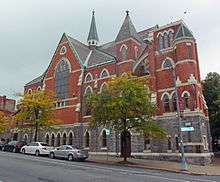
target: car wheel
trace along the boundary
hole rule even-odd
[[[22,154],[25,154],[25,149],[22,149]]]
[[[38,149],[35,153],[35,156],[39,156],[40,154],[39,150]]]
[[[68,161],[73,161],[73,159],[74,159],[72,154],[69,154],[68,157]]]
[[[53,152],[52,151],[49,155],[50,158],[53,159],[55,158],[55,156]]]

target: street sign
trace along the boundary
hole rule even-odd
[[[181,131],[184,132],[190,131],[194,131],[194,127],[181,127]]]
[[[110,135],[110,129],[105,129],[106,133],[106,135]]]

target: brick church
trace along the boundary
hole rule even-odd
[[[108,150],[111,155],[115,155],[120,153],[120,136],[112,130],[107,140],[106,130],[104,128],[88,129],[87,121],[90,116],[85,107],[85,95],[92,92],[101,92],[111,78],[119,76],[123,76],[131,73],[139,77],[148,77],[150,80],[150,87],[152,91],[152,102],[156,103],[158,107],[158,113],[154,120],[167,129],[169,138],[165,141],[159,141],[148,138],[143,138],[137,133],[131,132],[131,149],[133,155],[149,158],[162,157],[163,159],[171,157],[173,159],[179,157],[178,125],[176,101],[174,90],[176,85],[180,99],[180,103],[182,110],[182,125],[195,127],[193,132],[183,132],[185,151],[193,156],[197,156],[195,160],[205,160],[209,159],[211,155],[209,123],[207,108],[202,91],[196,39],[191,31],[182,20],[170,23],[166,25],[147,28],[141,31],[137,31],[127,10],[124,21],[116,37],[110,42],[103,44],[99,44],[99,39],[95,19],[94,11],[93,10],[90,28],[87,40],[87,45],[81,42],[64,33],[61,38],[58,44],[55,52],[47,68],[43,74],[28,83],[24,87],[24,92],[29,93],[37,90],[54,91],[59,100],[56,105],[56,117],[65,122],[53,131],[42,133],[41,139],[51,145],[57,146],[63,144],[74,144],[82,146],[93,152],[103,154]],[[27,133],[23,133],[19,137],[29,141],[31,136]]]

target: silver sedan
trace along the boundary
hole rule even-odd
[[[66,159],[70,161],[76,160],[77,161],[83,161],[88,158],[88,152],[84,150],[79,149],[76,147],[69,145],[62,145],[59,147],[55,148],[55,149],[50,151],[49,156],[49,157],[53,159],[54,158],[62,158]]]

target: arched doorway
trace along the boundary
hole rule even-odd
[[[54,134],[52,134],[51,139],[51,146],[55,146],[55,138]]]

